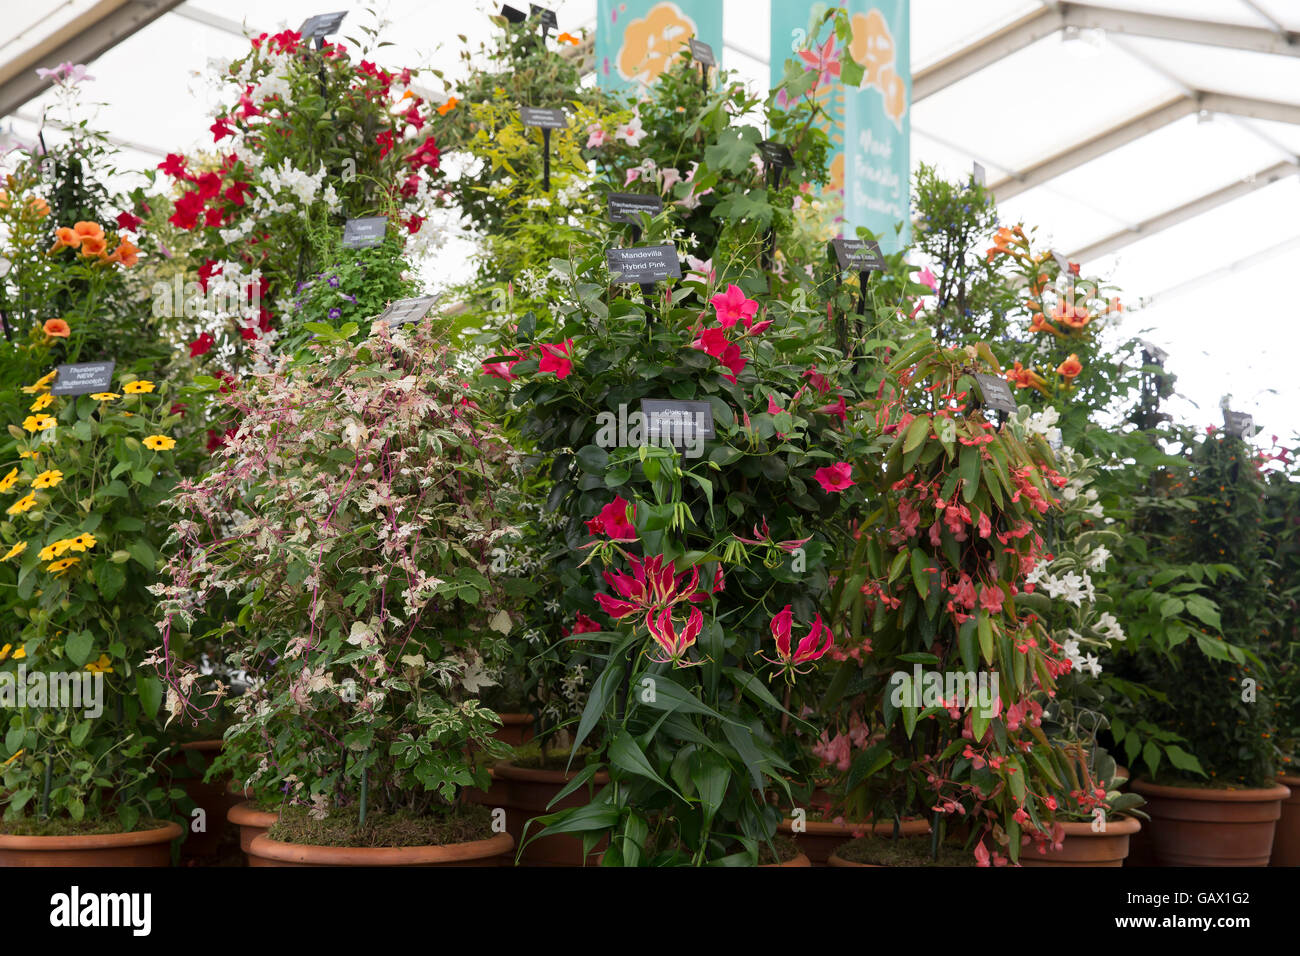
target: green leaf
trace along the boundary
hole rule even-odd
[[[910,423],[904,438],[903,450],[905,454],[912,451],[922,444],[930,434],[931,426],[930,420],[927,415],[918,416]]]
[[[685,800],[675,789],[660,777],[648,760],[632,736],[625,731],[621,731],[609,745],[609,757],[611,765],[627,772],[650,779]]]
[[[137,669],[136,674],[136,683],[137,693],[141,706],[145,713],[151,720],[156,719],[163,697],[164,686],[162,681],[156,676]]]
[[[930,573],[927,569],[932,566],[930,556],[920,548],[911,550],[910,561],[914,585],[920,597],[924,599],[928,595],[930,588]]]
[[[609,457],[607,450],[595,445],[586,445],[577,452],[576,459],[579,466],[583,471],[593,474],[603,474],[608,465]]]
[[[83,667],[88,661],[93,649],[93,636],[90,631],[84,630],[68,636],[64,646],[64,652],[68,659],[77,667]]]

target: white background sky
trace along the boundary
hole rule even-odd
[[[1124,332],[1143,333],[1170,353],[1169,367],[1178,375],[1180,397],[1171,408],[1180,419],[1202,425],[1220,423],[1219,400],[1230,393],[1234,408],[1254,414],[1263,437],[1300,435],[1300,294],[1289,280],[1300,275],[1300,176],[1287,178],[1084,266],[1116,282],[1129,312]],[[1272,56],[1148,39],[1092,35],[1068,43],[1058,33],[914,105],[912,159],[936,164],[945,175],[963,178],[978,159],[992,182],[1167,101],[1190,87],[1300,105],[1300,57]],[[208,57],[238,56],[246,41],[194,19],[213,16],[260,31],[298,26],[309,14],[348,9],[344,35],[373,9],[393,22],[380,62],[459,71],[459,33],[476,43],[492,31],[481,0],[188,0],[191,17],[170,13],[91,64],[88,92],[105,104],[96,121],[120,140],[145,147],[124,152],[126,165],[154,166],[164,153],[208,144],[213,100],[204,79]],[[1300,126],[1218,116],[1199,121],[1194,114],[1001,205],[1003,219],[1039,226],[1039,235],[1063,251],[1077,249],[1282,161],[1295,162],[1300,149]],[[912,0],[912,65],[915,72],[1041,6],[1040,0]],[[1266,27],[1271,19],[1300,32],[1300,0],[1104,0],[1107,6]],[[767,86],[768,0],[724,0],[724,64],[756,85]],[[2,0],[0,61],[7,60],[57,23],[91,5],[92,0]],[[561,29],[576,33],[595,23],[595,0],[553,0]],[[48,97],[42,97],[3,122],[20,137],[29,135]],[[464,263],[459,251],[447,250],[431,270],[453,276]]]

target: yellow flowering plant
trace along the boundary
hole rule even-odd
[[[180,796],[159,773],[162,744],[156,723],[164,687],[152,670],[137,667],[157,640],[150,587],[155,578],[156,548],[167,525],[164,506],[179,478],[203,452],[184,432],[184,406],[174,404],[171,384],[122,373],[111,395],[56,395],[57,377],[50,373],[0,401],[14,416],[0,449],[0,609],[10,623],[0,655],[0,790],[4,813],[0,828],[36,833],[108,824],[131,830],[167,813],[170,801]],[[55,688],[75,685],[84,693],[56,695]],[[33,694],[37,682],[47,691]]]

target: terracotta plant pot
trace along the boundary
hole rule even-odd
[[[249,852],[249,865],[255,867],[347,867],[351,866],[416,867],[494,867],[510,864],[515,840],[507,833],[499,833],[487,839],[458,844],[402,847],[333,847],[283,843],[261,833],[252,840]]]
[[[859,867],[882,868],[875,864],[861,863],[848,860],[832,852],[828,858],[826,865],[830,867]]]
[[[168,867],[171,861],[170,843],[185,833],[179,824],[171,822],[160,828],[135,832],[72,836],[21,836],[0,834],[0,867]]]
[[[788,861],[778,863],[761,865],[761,868],[780,867],[810,867],[813,865],[809,858],[806,854],[801,852],[799,855]]]
[[[1275,835],[1269,866],[1300,866],[1300,775],[1281,774],[1279,778],[1281,784],[1287,786],[1291,791],[1290,798],[1283,801]]]
[[[1267,866],[1282,802],[1291,796],[1291,790],[1280,784],[1272,787],[1236,790],[1195,787],[1171,787],[1138,780],[1130,788],[1144,797],[1148,803],[1142,809],[1152,817],[1149,827],[1156,863],[1161,866]]]
[[[211,763],[220,753],[224,742],[219,739],[186,742],[180,746],[181,751],[200,754],[202,765],[197,771],[185,771],[195,776],[174,778],[174,783],[184,789],[192,801],[204,811],[205,832],[194,832],[192,818],[180,850],[181,860],[210,857],[218,852],[228,822],[227,815],[230,809],[245,798],[231,792],[230,781],[206,783],[203,779]],[[186,759],[179,755],[168,762],[173,768],[186,768]]]
[[[228,811],[227,818],[229,822],[239,827],[241,848],[245,854],[251,854],[251,844],[253,839],[265,833],[279,818],[278,812],[269,812],[260,810],[252,802],[247,801],[236,804]]]
[[[1091,822],[1063,822],[1066,835],[1060,851],[1048,848],[1046,854],[1040,855],[1032,844],[1021,847],[1020,864],[1027,867],[1122,867],[1129,851],[1130,837],[1141,829],[1140,821],[1135,818],[1126,817],[1107,821],[1105,833],[1093,832]]]
[[[525,768],[502,762],[494,767],[494,779],[506,782],[506,816],[507,832],[514,838],[516,845],[521,844],[523,828],[529,819],[572,807],[585,805],[588,801],[587,787],[581,787],[552,807],[547,806],[576,774],[561,771]],[[530,841],[524,849],[519,861],[523,866],[584,866],[582,835],[558,835]],[[591,785],[598,788],[609,782],[608,775],[601,771],[593,778]],[[539,826],[535,824],[529,828],[529,836],[538,832]]]
[[[835,848],[870,830],[874,836],[893,836],[893,822],[879,823],[869,827],[865,824],[841,823],[808,820],[804,821],[805,831],[798,833],[793,832],[793,821],[787,817],[780,825],[780,832],[794,837],[801,851],[809,857],[812,866],[827,866]],[[924,820],[901,821],[900,832],[902,836],[924,835],[930,832],[929,822]]]
[[[497,739],[502,741],[512,746],[517,747],[533,739],[534,735],[534,718],[531,714],[523,713],[498,713],[504,724],[492,735]]]
[[[470,803],[485,806],[491,808],[506,807],[509,799],[509,782],[496,776],[495,768],[490,768],[488,772],[492,782],[487,790],[465,790],[465,800]]]

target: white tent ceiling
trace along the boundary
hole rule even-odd
[[[1034,225],[1056,248],[1083,256],[1086,270],[1112,277],[1130,307],[1146,302],[1127,322],[1170,351],[1170,365],[1180,378],[1179,418],[1201,424],[1219,423],[1219,399],[1230,392],[1234,409],[1253,412],[1267,435],[1300,433],[1300,378],[1290,369],[1300,348],[1300,307],[1277,279],[1300,270],[1300,3],[1293,0],[1104,0],[1105,5],[1021,0],[912,0],[913,161],[935,164],[947,176],[966,176],[974,160],[985,166],[1004,219]],[[380,62],[437,66],[455,76],[460,33],[476,43],[489,35],[488,3],[451,0],[43,0],[23,4],[8,0],[0,31],[0,106],[23,92],[36,66],[54,66],[58,48],[94,55],[87,92],[102,103],[96,121],[124,145],[124,166],[154,166],[164,153],[207,144],[212,100],[205,79],[209,57],[233,57],[246,48],[240,33],[295,27],[311,14],[348,8],[350,23],[369,20],[368,8],[394,24]],[[767,83],[768,7],[766,0],[725,0],[725,64],[757,85]],[[10,112],[4,123],[20,138],[30,136],[53,95],[47,91]],[[562,30],[593,27],[596,0],[554,0]],[[86,21],[107,14],[96,32]]]

